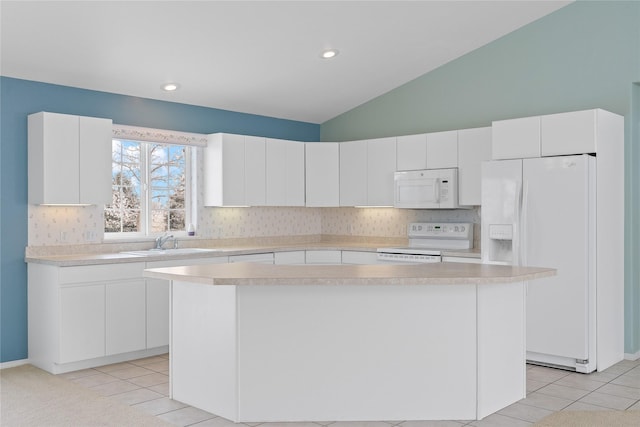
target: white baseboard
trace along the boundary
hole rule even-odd
[[[637,352],[632,354],[626,353],[624,355],[624,359],[626,360],[630,360],[634,361],[640,359],[640,351]]]
[[[21,359],[23,360],[18,360],[0,363],[0,370],[24,365],[29,363],[29,359]]]

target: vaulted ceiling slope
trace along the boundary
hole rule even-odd
[[[322,123],[550,13],[572,1],[517,0],[503,1],[99,1],[4,1],[0,2],[1,34],[1,74],[5,76],[88,89],[316,123]],[[320,59],[320,52],[328,48],[339,49],[339,54],[332,60]],[[167,82],[178,82],[179,90],[165,93],[160,87]]]

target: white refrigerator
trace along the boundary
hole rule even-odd
[[[560,367],[581,372],[593,372],[597,366],[597,335],[596,214],[596,157],[584,154],[579,155],[492,161],[483,163],[482,176],[482,196],[481,219],[482,258],[484,263],[548,267],[557,268],[557,276],[531,282],[527,287],[527,307],[526,336],[527,360],[532,363]]]

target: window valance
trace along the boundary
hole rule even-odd
[[[207,134],[202,134],[177,131],[124,125],[113,124],[113,138],[118,139],[140,141],[161,143],[165,144],[186,145],[203,147],[207,145]]]

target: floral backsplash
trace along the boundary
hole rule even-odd
[[[479,229],[480,215],[479,208],[452,210],[416,210],[385,208],[317,208],[295,207],[251,207],[249,208],[201,208],[198,220],[196,235],[207,239],[219,239],[278,236],[333,235],[404,238],[407,233],[407,224],[414,222],[440,221],[449,222],[471,222],[476,224],[474,235],[475,246],[479,244]],[[28,246],[70,245],[102,243],[104,239],[104,214],[101,206],[66,207],[58,206],[39,206],[29,205],[29,227]]]

